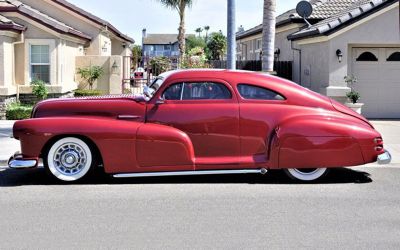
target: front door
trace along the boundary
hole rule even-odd
[[[167,125],[178,129],[186,133],[190,138],[194,148],[196,169],[232,168],[232,164],[239,166],[240,147],[239,126],[239,108],[237,99],[230,85],[222,81],[208,80],[186,81],[182,80],[168,84],[157,92],[148,105],[147,112],[147,122]]]

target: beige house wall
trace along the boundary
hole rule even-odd
[[[33,25],[25,20],[10,14],[10,18],[21,24],[25,25],[27,29],[24,33],[24,40],[22,44],[16,44],[10,47],[8,51],[14,54],[9,61],[15,61],[15,68],[9,71],[13,79],[13,84],[20,85],[19,89],[19,93],[28,93],[31,91],[30,82],[32,81],[30,73],[30,45],[49,45],[50,49],[50,92],[61,93],[65,93],[77,88],[77,84],[75,80],[75,57],[83,55],[84,51],[83,45],[76,42],[69,41],[60,38],[46,28],[39,25]],[[18,90],[10,88],[9,94],[15,94]]]
[[[44,0],[20,0],[24,3],[33,7],[50,16],[55,16],[60,21],[72,27],[76,28],[92,37],[92,41],[86,51],[87,55],[100,55],[101,51],[101,39],[102,38],[98,37],[101,31],[102,27],[99,25],[94,23],[71,11],[69,11],[50,1]]]
[[[398,3],[390,7],[385,10],[381,11],[381,14],[369,20],[362,20],[355,26],[345,30],[330,40],[330,48],[329,52],[330,58],[329,66],[330,70],[329,81],[329,86],[336,86],[345,87],[346,85],[343,79],[345,75],[350,75],[352,72],[352,47],[399,47],[400,45],[399,8]],[[336,56],[336,50],[339,49],[343,52],[343,58],[342,63],[339,63]]]
[[[302,24],[289,24],[284,26],[276,28],[275,43],[275,48],[280,50],[279,61],[299,61],[300,55],[298,51],[292,49],[292,42],[287,39],[289,35],[299,30]],[[262,40],[262,33],[258,33],[248,37],[241,39],[236,40],[237,44],[237,58],[241,60],[260,60],[260,54],[262,47],[257,49],[257,40]],[[300,83],[301,79],[300,74],[300,65],[295,63],[293,65],[293,73],[292,78],[294,82]]]
[[[83,68],[91,66],[99,66],[103,68],[104,73],[101,78],[94,83],[93,88],[101,90],[105,94],[122,94],[122,56],[77,56],[76,59],[76,68]],[[79,84],[79,88],[88,89],[89,87],[86,82],[83,81],[77,73],[76,78]],[[116,67],[113,68],[114,63]]]
[[[14,38],[6,36],[0,36],[0,95],[8,95],[15,89],[14,82],[13,70],[14,66],[13,53],[13,43],[15,40]]]
[[[279,48],[280,50],[279,60],[282,61],[293,61],[295,56],[296,52],[292,50],[292,46],[291,41],[288,40],[287,37],[297,31],[302,27],[302,24],[290,24],[278,28],[276,29],[275,44],[275,48]]]
[[[121,55],[122,51],[115,49],[118,47],[122,47],[123,41],[117,38],[113,33],[106,30],[103,26],[93,22],[70,10],[66,9],[50,0],[19,0],[33,7],[50,16],[56,16],[58,20],[72,27],[76,28],[92,37],[92,40],[87,48],[86,47],[85,54],[88,55],[98,55],[102,56]],[[103,47],[107,47],[107,51],[103,51]]]
[[[279,48],[281,52],[279,59],[281,61],[293,61],[294,57],[294,53],[291,46],[291,42],[286,38],[291,34],[299,30],[301,26],[300,24],[289,24],[276,29],[275,42],[275,49]],[[259,54],[263,48],[257,48],[257,40],[262,40],[262,33],[258,33],[251,36],[236,40],[238,47],[238,54],[242,58],[246,58],[246,60],[259,60]]]
[[[323,42],[319,43],[313,44],[308,44],[297,46],[301,48],[301,71],[299,67],[295,67],[293,71],[301,76],[295,80],[302,86],[306,87],[316,92],[320,92],[321,86],[329,86],[329,62],[330,58],[328,52],[330,50],[330,46],[329,42]],[[294,62],[294,64],[300,65],[300,60]]]
[[[396,3],[336,32],[329,36],[300,40],[296,42],[296,46],[302,49],[303,58],[302,59],[302,77],[304,77],[304,68],[310,66],[311,68],[311,85],[316,86],[310,88],[316,91],[336,99],[343,102],[346,100],[346,94],[349,90],[344,80],[344,76],[352,75],[353,56],[352,53],[354,47],[400,47],[399,18],[399,4]],[[339,62],[336,52],[339,48],[343,54],[342,62]],[[307,86],[307,79],[302,78],[301,82]],[[320,89],[316,89],[319,83]],[[295,60],[295,64],[299,62]]]
[[[25,80],[25,45],[23,44],[18,44],[14,46],[15,54],[15,81],[16,85],[25,85],[26,81]]]
[[[262,38],[262,33],[258,33],[251,36],[236,40],[237,44],[238,52],[238,57],[239,55],[241,60],[259,60],[260,58],[260,54],[262,47],[258,48],[257,47],[257,40],[261,40]]]
[[[119,40],[115,39],[111,39],[112,49],[112,55],[130,56],[132,55],[132,51],[130,49],[128,44]]]

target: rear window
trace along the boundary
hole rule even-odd
[[[252,85],[248,84],[240,84],[237,86],[238,90],[238,91],[242,98],[246,99],[261,100],[285,100],[285,97],[284,97],[280,94],[272,90],[271,90],[257,86]]]

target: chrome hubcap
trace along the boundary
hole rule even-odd
[[[86,153],[82,147],[77,144],[73,143],[66,143],[57,148],[53,159],[54,165],[59,172],[65,175],[74,175],[80,172],[85,166],[87,162],[87,157]]]

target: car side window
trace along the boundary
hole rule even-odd
[[[196,100],[217,99],[231,99],[232,95],[229,89],[224,85],[219,83],[207,82],[195,82],[191,83],[184,83],[183,90],[182,100]]]
[[[163,96],[162,94],[163,99],[168,100],[181,100],[182,93],[182,89],[183,83],[177,83],[179,84],[174,84],[169,87],[164,91]]]
[[[265,100],[285,100],[285,97],[274,91],[264,88],[257,86],[246,84],[239,84],[237,87],[238,91],[242,98],[246,99]]]

